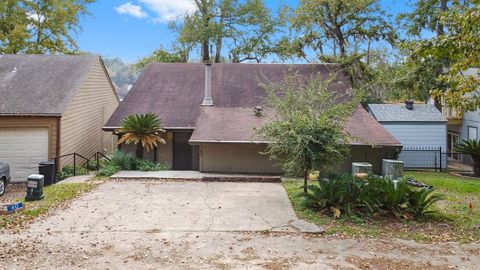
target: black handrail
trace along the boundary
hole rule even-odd
[[[89,159],[82,155],[75,152],[73,153],[67,154],[59,156],[53,158],[56,165],[57,163],[58,165],[58,160],[61,158],[71,156],[73,155],[73,162],[74,176],[76,176],[76,166],[77,156],[81,158],[86,161],[87,169],[90,170],[90,165],[91,159]],[[105,155],[104,153],[100,152],[96,152],[94,155],[95,160],[96,162],[96,166],[95,170],[98,171],[100,166],[99,161],[100,163],[100,156],[104,158],[109,161],[110,161],[110,158]]]
[[[75,152],[76,153],[72,153],[59,156],[55,157],[54,160],[55,164],[59,164],[56,162],[61,158],[74,155],[73,156],[73,162],[74,176],[76,176],[76,157],[78,156],[86,161],[87,167],[88,169],[90,166],[90,159],[87,158]]]
[[[99,161],[100,163],[100,157],[98,156],[101,156],[107,160],[110,161],[110,158],[105,155],[104,153],[100,152],[96,152],[94,155],[96,162],[96,170],[98,171],[100,167]]]

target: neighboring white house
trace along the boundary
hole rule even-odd
[[[447,151],[447,120],[437,108],[430,104],[416,104],[411,103],[407,104],[369,104],[369,113],[379,122],[398,140],[402,143],[403,149],[399,156],[399,160],[404,161],[405,168],[428,168],[439,167],[442,163],[442,168],[446,168],[447,164],[447,156],[440,154]]]
[[[447,145],[449,152],[454,153],[455,151],[454,147],[459,141],[464,140],[472,139],[473,140],[480,140],[480,108],[474,111],[470,111],[464,112],[463,117],[458,110],[451,108],[447,106],[442,106],[442,112],[444,116],[448,121],[448,130]],[[471,159],[468,155],[452,154],[449,158],[457,159],[467,163],[471,163]],[[462,73],[466,76],[478,76],[478,68],[471,68]],[[429,102],[433,103],[433,99]]]

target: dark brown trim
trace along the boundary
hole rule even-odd
[[[56,147],[56,156],[60,156],[61,155],[60,150],[61,152],[61,137],[60,139],[61,133],[61,116],[57,118],[57,134],[56,138],[57,142]],[[58,159],[56,163],[55,161],[55,166],[56,172],[59,172],[60,170],[59,162]]]

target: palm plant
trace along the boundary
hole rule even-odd
[[[455,146],[455,150],[461,153],[470,155],[473,161],[473,168],[474,174],[476,177],[480,177],[480,141],[476,140],[463,140]]]
[[[410,205],[409,210],[416,220],[424,221],[427,216],[436,213],[431,207],[437,202],[445,199],[445,196],[442,194],[436,193],[431,189],[413,189],[409,195],[409,203]]]
[[[165,144],[165,140],[160,137],[160,134],[166,132],[161,127],[161,121],[154,113],[148,113],[146,114],[142,114],[130,115],[123,119],[121,128],[116,131],[121,135],[121,137],[117,144],[125,143],[127,144],[134,143],[136,146],[136,157],[139,159],[143,159],[144,148],[147,152],[158,146],[158,144]]]

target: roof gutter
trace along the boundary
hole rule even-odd
[[[0,116],[13,117],[17,117],[15,116],[22,117],[26,117],[24,116],[33,117],[60,117],[63,115],[60,113],[41,113],[37,114],[29,113],[0,113]]]

